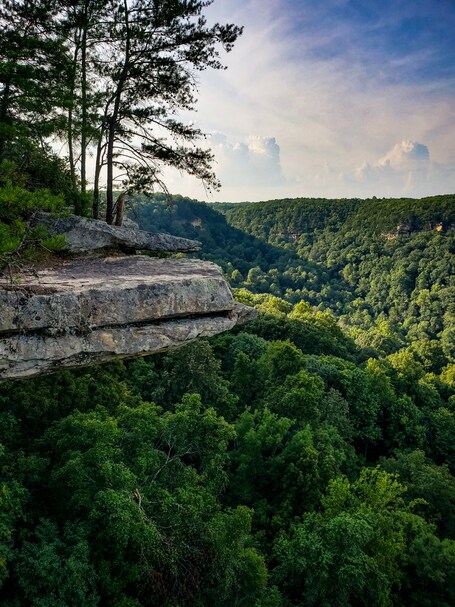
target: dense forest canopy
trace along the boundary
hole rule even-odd
[[[259,318],[226,334],[152,357],[0,385],[0,604],[5,607],[448,607],[455,605],[455,195],[413,199],[278,200],[251,204],[206,204],[182,196],[138,196],[129,216],[146,229],[202,240],[201,256],[221,265],[238,300],[258,308]],[[217,46],[229,50],[242,30],[232,25],[207,27],[201,12],[211,2],[189,1],[79,2],[9,0],[0,7],[0,267],[17,284],[23,264],[48,263],[64,243],[29,221],[37,211],[84,213],[92,200],[96,216],[106,200],[108,219],[113,221],[113,163],[125,163],[116,153],[126,144],[135,160],[128,168],[131,190],[158,182],[161,159],[215,184],[208,151],[186,149],[201,133],[172,119],[168,111],[193,105],[192,68],[220,67]],[[108,192],[87,191],[86,158],[91,145],[97,150],[97,167],[110,171]],[[176,148],[167,148],[146,129],[155,119],[177,136]],[[45,143],[48,136],[57,134],[68,141],[69,159],[58,158]],[[144,166],[128,124],[145,132]],[[134,80],[149,67],[150,80]],[[149,106],[136,103],[145,91]],[[49,85],[43,99],[42,79]],[[112,61],[102,64],[105,51]]]
[[[303,300],[321,310],[330,310],[362,347],[367,345],[389,354],[411,344],[428,368],[439,369],[453,359],[455,316],[455,196],[440,196],[421,199],[324,200],[300,199],[236,205],[208,205],[180,197],[170,206],[158,195],[151,204],[139,204],[133,213],[146,228],[164,230],[203,241],[203,255],[221,265],[232,285],[265,296],[271,294],[293,305]]]
[[[453,197],[407,200],[278,201],[248,205],[209,205],[183,197],[155,196],[154,200],[139,200],[131,215],[144,227],[202,240],[203,256],[222,265],[238,299],[259,309],[260,318],[223,335],[156,356],[0,386],[0,468],[2,472],[0,523],[0,601],[7,607],[78,606],[177,607],[252,605],[256,607],[451,606],[455,601],[455,392],[453,232]]]
[[[455,438],[455,387],[453,363],[437,374],[429,373],[408,349],[381,358],[369,358],[341,331],[333,317],[300,303],[288,312],[279,312],[273,297],[259,306],[265,314],[240,330],[159,356],[0,386],[1,469],[2,605],[131,605],[140,606],[229,605],[284,606],[330,605],[451,606],[455,597],[455,462],[452,451]]]

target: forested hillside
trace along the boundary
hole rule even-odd
[[[253,605],[259,607],[341,606],[452,606],[455,600],[455,456],[455,366],[448,366],[439,374],[428,373],[409,350],[370,360],[337,326],[333,316],[300,303],[285,315],[273,300],[260,304],[265,314],[239,331],[146,359],[0,386],[2,453],[0,600],[4,606],[148,606],[152,607]]]
[[[203,255],[221,264],[234,287],[243,287],[255,293],[270,293],[294,304],[302,300],[322,310],[330,309],[361,346],[370,345],[384,353],[391,353],[412,342],[423,363],[432,369],[439,369],[454,357],[455,329],[455,196],[440,196],[417,200],[406,199],[386,200],[320,200],[300,199],[236,205],[206,205],[177,196],[170,207],[159,196],[152,205],[139,205],[134,212],[141,224],[150,229],[166,230],[203,241]]]
[[[397,233],[395,224],[405,217],[377,218],[376,227],[354,228],[357,209],[367,201],[341,201],[340,206],[351,210],[337,216],[337,201],[268,203],[282,218],[262,233],[262,206],[211,206],[179,197],[171,205],[159,195],[153,202],[137,206],[134,216],[144,227],[202,240],[204,257],[222,263],[240,301],[258,307],[260,318],[224,335],[151,357],[0,385],[0,603],[6,607],[209,607],[213,606],[296,607],[451,607],[455,602],[455,376],[453,328],[453,237],[450,199],[430,199],[431,211],[421,202],[407,202],[416,219],[409,233]],[[22,230],[36,198],[17,193],[26,204],[14,207]],[[307,213],[290,217],[284,235],[285,208],[294,205]],[[45,241],[29,240],[31,252]],[[250,212],[255,219],[250,228],[245,224]],[[313,227],[302,230],[304,216]],[[5,226],[12,225],[4,210]]]

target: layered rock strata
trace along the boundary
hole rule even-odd
[[[234,301],[228,285],[218,267],[212,263],[191,259],[159,259],[142,256],[131,256],[86,260],[81,259],[63,262],[51,268],[37,272],[22,272],[18,285],[6,278],[0,279],[0,380],[27,377],[67,367],[83,366],[115,359],[147,355],[191,342],[200,337],[213,335],[231,328],[254,317],[255,311]]]

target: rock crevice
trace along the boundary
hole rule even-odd
[[[77,259],[61,262],[52,267],[36,272],[22,272],[18,285],[0,277],[0,380],[28,377],[68,367],[84,366],[116,359],[147,355],[183,345],[201,337],[211,336],[231,328],[254,317],[255,311],[234,301],[228,285],[219,267],[212,263],[194,259],[160,259],[143,256],[130,256],[93,259]]]
[[[7,332],[34,331],[42,329],[67,330],[73,329],[81,331],[92,326],[123,325],[158,319],[231,310],[233,303],[232,295],[220,270],[215,264],[198,260],[180,259],[158,259],[141,256],[127,257],[69,261],[51,269],[43,270],[37,273],[23,272],[19,284],[12,286],[5,280],[0,280],[0,308],[3,312],[0,324],[0,334]]]

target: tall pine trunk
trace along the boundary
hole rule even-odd
[[[107,135],[108,139],[107,146],[106,161],[107,159],[107,173],[106,196],[106,222],[110,225],[112,225],[114,217],[113,189],[114,169],[114,164],[113,160],[116,124],[116,113],[115,110],[110,120]],[[118,104],[119,96],[116,97],[116,107]],[[119,91],[118,95],[120,95]]]
[[[88,1],[84,1],[84,8],[81,45],[81,96],[82,114],[81,137],[81,193],[85,195],[87,182],[86,168],[87,148],[88,107],[87,106],[87,43],[88,17]]]
[[[130,66],[130,48],[131,44],[129,24],[129,9],[127,0],[124,0],[124,13],[125,33],[126,37],[125,42],[125,50],[124,61],[121,74],[119,78],[115,93],[114,101],[114,107],[111,115],[108,120],[107,143],[107,151],[106,155],[107,171],[106,200],[106,222],[112,226],[114,219],[113,185],[114,179],[114,158],[115,140],[118,123],[121,102],[128,73]]]
[[[74,115],[75,95],[76,83],[77,65],[79,50],[79,41],[76,36],[74,44],[74,52],[72,60],[72,67],[69,86],[70,87],[69,94],[70,96],[68,112],[67,132],[68,146],[68,154],[73,193],[77,195],[77,190],[76,167],[74,149]]]
[[[95,164],[95,170],[93,190],[92,215],[94,219],[100,219],[99,198],[99,185],[100,177],[102,166],[102,161],[103,139],[104,130],[102,129],[98,140],[96,157]]]

